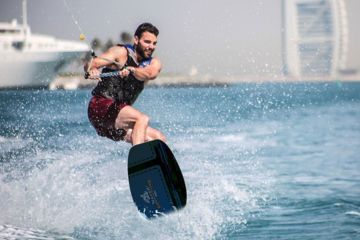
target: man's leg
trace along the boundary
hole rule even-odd
[[[149,117],[145,114],[142,113],[134,108],[130,106],[125,106],[125,107],[121,109],[116,119],[115,124],[115,128],[117,129],[121,128],[127,130],[132,129],[131,138],[132,143],[133,145],[140,144],[146,141],[147,131],[149,121]]]

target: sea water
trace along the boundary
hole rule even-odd
[[[183,172],[188,192],[187,206],[181,211],[150,221],[145,219],[137,210],[131,199],[127,174],[127,157],[131,145],[121,142],[116,142],[97,136],[87,118],[87,106],[90,95],[90,89],[72,91],[24,90],[0,90],[0,239],[203,239],[360,239],[360,83],[330,82],[326,83],[274,83],[192,87],[152,87],[146,88],[134,106],[150,116],[152,126],[160,130],[165,134]]]

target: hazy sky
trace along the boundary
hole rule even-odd
[[[201,74],[219,74],[224,75],[256,73],[278,73],[281,67],[281,0],[224,0],[220,1],[202,0],[187,0],[175,1],[167,0],[137,1],[107,0],[67,0],[71,13],[67,9],[63,0],[28,0],[28,21],[33,33],[39,33],[53,35],[60,38],[78,40],[80,33],[71,15],[77,20],[88,40],[97,37],[103,40],[112,39],[118,42],[120,32],[125,31],[133,33],[136,27],[142,22],[149,21],[158,27],[160,31],[158,46],[155,55],[159,56],[164,65],[164,72],[188,72],[191,66],[196,66]],[[360,69],[360,29],[357,25],[360,20],[360,0],[347,0],[349,28],[349,44],[348,67]],[[0,21],[11,21],[14,17],[21,21],[22,0],[0,0]]]

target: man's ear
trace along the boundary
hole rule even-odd
[[[134,36],[134,44],[137,45],[138,45],[139,40],[138,36]]]

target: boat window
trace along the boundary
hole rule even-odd
[[[0,34],[16,33],[20,33],[20,30],[8,29],[0,29]]]
[[[18,50],[22,50],[24,46],[24,42],[16,41],[18,42],[13,42],[12,45],[14,48]]]

